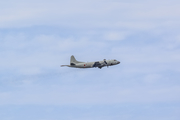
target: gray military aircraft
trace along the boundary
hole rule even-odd
[[[120,64],[120,62],[114,59],[112,60],[108,60],[104,59],[103,61],[91,62],[83,62],[77,61],[73,55],[72,54],[70,61],[70,65],[61,65],[61,67],[67,66],[67,67],[82,68],[90,68],[97,67],[101,69],[103,67],[108,66],[106,67],[110,66]]]

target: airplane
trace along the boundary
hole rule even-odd
[[[120,64],[120,62],[114,59],[112,60],[108,60],[104,59],[103,61],[89,62],[83,62],[77,61],[73,55],[72,54],[70,61],[70,65],[61,65],[61,67],[67,66],[67,67],[82,68],[90,68],[97,67],[101,69],[103,67],[108,66],[106,67],[110,66]]]

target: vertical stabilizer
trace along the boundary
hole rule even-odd
[[[84,62],[77,61],[73,55],[72,55],[70,60],[70,64],[73,63],[82,63]]]

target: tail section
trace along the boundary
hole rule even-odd
[[[70,64],[74,63],[74,64],[78,63],[82,63],[84,62],[77,61],[73,55],[72,55],[70,60]]]

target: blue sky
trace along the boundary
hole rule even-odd
[[[149,0],[145,1],[139,0],[134,1],[130,0],[75,0],[77,1],[69,0],[64,1],[52,0],[51,1],[45,0],[15,0],[0,1],[0,101],[0,120],[7,120],[93,120],[175,120],[179,120],[180,116],[180,31],[180,2],[177,0]],[[101,69],[94,68],[90,69],[85,69],[61,68],[60,65],[69,63],[71,54],[75,56],[77,60],[88,62],[106,59],[116,59],[122,62],[120,65]]]

